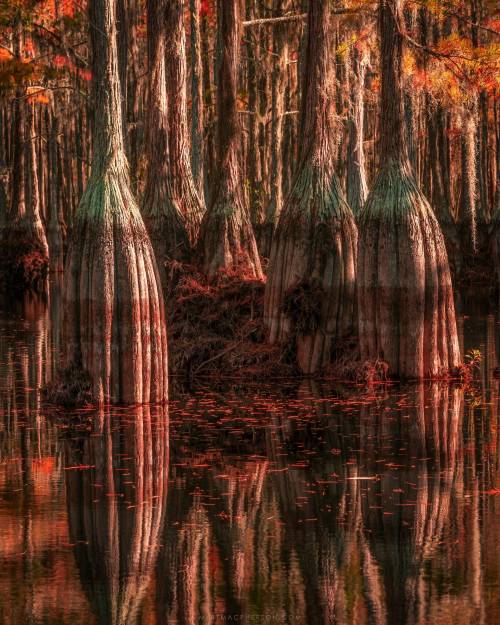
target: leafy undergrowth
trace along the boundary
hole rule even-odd
[[[2,254],[0,261],[0,289],[15,294],[20,294],[27,291],[38,292],[43,292],[45,287],[49,269],[48,260],[42,251],[35,245],[27,241],[20,239],[15,242],[4,243]]]
[[[294,337],[288,345],[270,345],[266,343],[266,333],[263,324],[264,282],[243,276],[240,272],[220,272],[215,279],[209,280],[194,268],[173,261],[168,267],[170,289],[167,296],[169,348],[169,366],[172,373],[192,378],[201,376],[220,377],[243,377],[265,379],[294,377],[300,375],[295,362]],[[357,337],[351,336],[336,344],[332,356],[332,361],[321,376],[365,385],[386,380],[387,366],[384,362],[362,363],[360,359]],[[316,309],[318,297],[317,289],[306,289],[301,285],[290,294],[288,305],[290,316],[299,316],[302,323],[310,323]]]
[[[358,337],[353,335],[345,338],[335,344],[332,351],[330,364],[325,372],[326,376],[334,379],[353,382],[365,385],[370,386],[376,383],[384,383],[388,381],[388,365],[384,360],[380,359],[373,361],[361,361]]]
[[[297,372],[294,365],[288,362],[281,347],[266,345],[263,317],[264,282],[246,277],[239,272],[220,271],[215,279],[209,281],[193,267],[171,262],[168,269],[171,287],[167,299],[170,371],[176,375],[199,376],[246,376],[257,378],[294,376]]]
[[[482,355],[479,349],[473,349],[465,354],[464,362],[458,367],[457,375],[464,385],[469,385],[474,381],[475,375],[479,372],[482,359]]]

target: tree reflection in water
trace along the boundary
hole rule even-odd
[[[140,406],[111,412],[101,412],[93,422],[91,434],[82,440],[69,442],[67,446],[67,466],[66,489],[71,542],[75,543],[75,555],[82,585],[100,625],[131,625],[138,622],[138,615],[154,571],[163,528],[168,481],[168,422],[166,410],[163,406]],[[86,467],[81,470],[69,467]]]
[[[464,389],[443,383],[387,389],[355,398],[344,388],[322,388],[310,381],[303,383],[294,399],[266,403],[259,423],[255,404],[247,414],[255,443],[249,455],[233,454],[227,440],[237,432],[241,432],[241,446],[246,444],[240,413],[245,400],[230,400],[211,409],[213,400],[204,399],[192,410],[205,419],[201,428],[214,434],[201,444],[184,445],[174,464],[175,477],[169,499],[166,547],[160,563],[157,622],[187,623],[210,622],[237,616],[268,615],[280,622],[397,625],[423,625],[429,622],[441,622],[448,609],[457,615],[455,623],[485,622],[484,588],[478,573],[482,570],[479,483],[464,463]],[[463,586],[454,588],[453,571],[441,569],[454,550],[454,541],[462,545]],[[213,409],[227,428],[218,434],[208,419]],[[220,441],[225,440],[226,451],[221,454]],[[198,440],[190,423],[192,441]]]
[[[449,513],[452,486],[457,477],[459,462],[459,435],[462,424],[463,392],[446,384],[433,384],[425,388],[421,386],[410,388],[404,397],[382,397],[372,405],[363,410],[361,418],[362,429],[361,446],[366,451],[365,466],[369,474],[380,472],[381,449],[385,467],[379,479],[368,486],[362,500],[362,532],[382,576],[384,591],[381,598],[385,604],[386,622],[398,624],[423,623],[425,619],[427,586],[425,575],[425,565],[439,545]]]
[[[464,389],[440,383],[418,386],[381,386],[369,391],[307,381],[299,385],[196,388],[170,404],[170,425],[165,411],[156,407],[117,408],[93,417],[90,432],[68,433],[68,420],[41,401],[40,388],[51,376],[58,362],[57,284],[50,293],[51,309],[40,300],[26,300],[21,311],[0,324],[0,622],[74,625],[194,625],[234,620],[341,625],[493,625],[497,618],[499,514],[499,383],[495,378],[498,325],[491,315],[481,321],[480,331],[486,345],[479,382]],[[474,345],[465,319],[466,349]],[[173,453],[169,468],[169,431]]]

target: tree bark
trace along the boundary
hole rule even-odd
[[[211,50],[210,30],[206,14],[203,14],[201,21],[201,39],[202,53],[203,75],[204,109],[206,113],[205,128],[205,143],[206,169],[204,195],[208,202],[211,183],[215,176],[215,171],[217,159],[215,143],[214,114],[214,83],[212,75]]]
[[[188,261],[190,253],[190,239],[186,216],[179,201],[176,201],[172,187],[173,178],[170,168],[171,154],[169,154],[169,124],[168,101],[166,83],[166,38],[167,32],[166,13],[169,0],[150,0],[147,5],[148,33],[148,61],[149,79],[148,112],[146,124],[146,158],[147,162],[146,181],[142,210],[155,251],[163,283],[165,280],[165,262],[170,259]]]
[[[492,254],[497,280],[497,289],[500,284],[500,117],[498,104],[495,99],[494,105],[495,135],[495,165],[494,175],[495,189],[493,211],[491,228],[490,247]]]
[[[28,166],[26,169],[26,187],[29,191],[29,199],[26,212],[27,222],[27,229],[31,230],[30,235],[47,262],[49,253],[46,236],[41,214],[41,204],[37,160],[36,137],[35,108],[34,103],[28,103],[28,129],[29,135],[26,139],[27,143],[28,161]]]
[[[364,133],[365,115],[364,104],[365,78],[368,61],[367,51],[361,51],[354,47],[352,54],[352,63],[350,80],[351,84],[350,95],[350,111],[348,125],[347,170],[347,200],[355,215],[359,214],[368,194],[368,187],[366,178],[364,144]]]
[[[303,83],[300,112],[299,157],[292,188],[284,204],[272,245],[265,295],[264,320],[271,343],[295,340],[299,367],[307,374],[317,373],[329,361],[332,344],[353,330],[357,231],[352,213],[344,198],[334,168],[331,80],[332,59],[329,47],[329,2],[325,0],[310,1],[303,73]]]
[[[48,271],[48,248],[43,224],[41,220],[36,145],[36,131],[33,104],[27,101],[26,89],[21,86],[16,89],[13,116],[13,165],[11,204],[4,225],[2,235],[2,254],[0,258],[0,278],[3,288],[12,293],[21,294],[27,290],[45,291],[47,286],[46,279]],[[20,16],[14,27],[14,54],[18,60],[23,59],[24,34]]]
[[[246,33],[246,53],[247,57],[246,88],[248,95],[248,125],[247,130],[248,142],[246,158],[246,182],[251,222],[256,232],[263,219],[262,211],[263,166],[260,148],[260,108],[259,85],[261,73],[260,69],[264,61],[262,53],[261,32],[257,30]],[[248,3],[247,16],[252,19],[256,14],[257,4],[256,0],[250,0]]]
[[[165,317],[160,281],[152,247],[138,208],[132,195],[123,142],[116,34],[116,0],[91,0],[89,7],[92,48],[92,83],[94,94],[93,152],[91,174],[76,215],[67,259],[64,293],[65,304],[66,362],[89,373],[94,400],[100,404],[111,401],[127,403],[159,402],[167,400],[167,351]]]
[[[381,167],[360,217],[360,239],[358,263],[358,295],[360,348],[363,361],[386,360],[392,377],[413,378],[448,376],[460,363],[460,357],[451,280],[444,239],[433,210],[419,188],[410,165],[406,141],[402,81],[403,40],[402,31],[402,0],[379,0],[379,17],[381,52],[381,69],[380,134],[379,154]]]
[[[197,186],[200,182],[193,179],[190,161],[189,128],[187,114],[187,75],[186,52],[186,38],[184,24],[184,0],[167,2],[166,9],[166,78],[167,86],[169,134],[169,166],[171,182],[171,201],[178,204],[186,222],[191,244],[195,244],[203,211],[201,201],[197,191]]]
[[[203,80],[202,50],[200,18],[201,4],[200,0],[190,0],[191,56],[191,97],[192,101],[191,112],[191,165],[193,177],[197,186],[197,191],[200,198],[204,198],[205,183],[204,178],[205,171],[204,164],[204,113]]]
[[[273,61],[271,81],[271,156],[270,179],[270,199],[266,206],[265,217],[259,237],[259,244],[262,256],[267,259],[270,254],[272,239],[277,221],[281,212],[283,201],[283,130],[285,118],[286,90],[286,82],[289,59],[289,47],[287,29],[279,24],[275,27],[273,42]],[[289,3],[278,0],[276,9],[282,11]]]
[[[64,265],[64,247],[66,228],[60,198],[61,170],[61,160],[59,150],[59,124],[57,115],[53,114],[51,115],[47,112],[47,120],[51,119],[50,127],[48,160],[51,173],[51,183],[49,189],[49,219],[47,231],[47,235],[49,248],[50,270],[53,272],[59,272],[63,271]],[[47,121],[47,126],[49,129],[49,121]]]
[[[238,73],[241,29],[241,0],[219,0],[218,13],[218,26],[221,45],[221,54],[218,71],[217,91],[218,101],[218,147],[217,172],[210,205],[204,217],[200,231],[199,250],[203,270],[211,278],[220,270],[236,270],[243,276],[251,278],[262,278],[262,271],[256,243],[250,220],[248,207],[244,200],[241,167],[238,150],[241,132],[237,103]]]
[[[11,196],[10,210],[8,216],[10,221],[18,221],[25,215],[26,209],[25,179],[26,159],[26,138],[25,134],[26,118],[26,107],[22,91],[17,89],[13,107],[12,144],[13,144]]]

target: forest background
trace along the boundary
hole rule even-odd
[[[262,342],[263,277],[268,265],[276,224],[295,183],[307,141],[305,96],[317,109],[328,108],[328,163],[337,174],[341,192],[357,219],[385,157],[380,115],[382,71],[379,3],[362,0],[317,3],[328,8],[325,36],[328,62],[314,93],[306,81],[319,54],[310,52],[305,34],[310,3],[296,0],[184,0],[116,0],[116,30],[123,139],[132,189],[145,217],[167,293],[167,308],[172,318],[169,331],[179,349],[173,351],[174,366],[199,371],[223,364],[229,370],[276,364],[281,372],[293,361]],[[443,231],[455,285],[488,274],[492,226],[500,209],[499,172],[500,127],[499,110],[500,17],[496,1],[411,0],[397,4],[403,15],[397,26],[404,48],[398,79],[403,89],[405,142],[416,180],[429,201]],[[52,271],[62,271],[67,241],[88,179],[92,153],[93,96],[87,3],[73,0],[3,0],[0,4],[0,222],[3,232],[21,224],[38,240],[38,252],[19,265],[19,243],[1,253],[28,283],[46,257]],[[219,249],[228,235],[205,214],[220,200],[221,186],[231,189],[231,202],[239,207],[238,250]],[[169,229],[155,228],[157,205],[167,205]],[[230,170],[232,180],[221,182],[223,170]],[[314,305],[314,283],[306,294]],[[201,336],[199,318],[206,323]],[[169,301],[183,304],[169,309]]]

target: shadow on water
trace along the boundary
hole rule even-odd
[[[480,349],[483,356],[477,382],[466,387],[439,383],[416,386],[383,385],[370,390],[330,383],[226,384],[196,386],[172,399],[168,409],[156,407],[114,408],[106,413],[74,412],[77,429],[68,427],[68,416],[42,403],[40,390],[57,368],[61,343],[57,285],[53,285],[47,301],[30,300],[0,316],[0,623],[132,625],[237,622],[378,625],[494,625],[500,622],[499,497],[499,381],[495,378],[499,351],[499,324],[495,316],[464,307],[459,324],[463,349]]]

